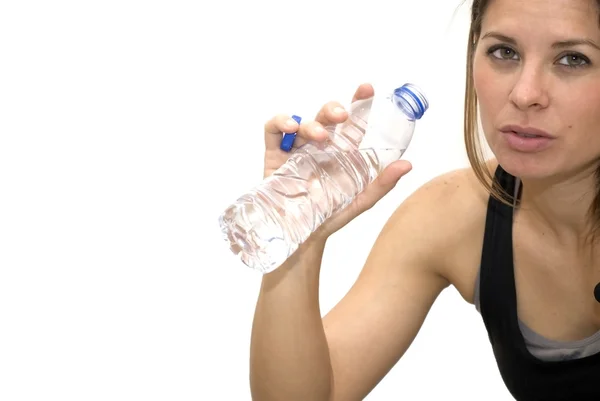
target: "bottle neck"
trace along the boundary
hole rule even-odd
[[[402,109],[405,114],[412,120],[416,120],[421,118],[428,107],[428,103],[426,99],[417,88],[410,84],[407,84],[395,90],[393,98],[397,106]]]

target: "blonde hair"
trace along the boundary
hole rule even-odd
[[[478,114],[477,97],[474,86],[473,73],[473,65],[474,55],[481,31],[482,20],[490,0],[473,0],[471,11],[471,22],[468,39],[467,59],[466,70],[466,82],[464,106],[464,141],[469,162],[478,180],[492,196],[504,203],[512,205],[515,200],[513,196],[505,191],[495,182],[493,173],[487,166],[480,137],[478,130]]]

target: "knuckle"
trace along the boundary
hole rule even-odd
[[[337,101],[330,101],[325,105],[324,109],[327,113],[328,114],[334,114],[334,110],[339,107],[341,107],[341,103]]]
[[[334,101],[335,102],[330,102],[328,109],[328,115],[333,118],[338,118],[344,115],[346,111],[345,108],[340,102]]]
[[[298,136],[305,137],[310,136],[310,132],[315,122],[313,121],[309,121],[311,122],[305,122],[301,123],[297,132]]]
[[[321,122],[328,124],[332,122],[339,122],[340,118],[344,117],[345,113],[345,109],[342,104],[338,101],[328,101],[322,108],[317,119],[320,123]]]
[[[314,121],[310,123],[309,131],[310,129],[309,136],[313,138],[318,137],[322,137],[325,132],[325,128],[323,124],[318,121]]]
[[[318,121],[312,120],[314,121],[308,121],[304,123],[301,124],[297,133],[300,137],[308,139],[312,138],[321,125]]]
[[[278,128],[282,128],[284,126],[285,122],[289,120],[290,118],[288,115],[284,114],[279,114],[274,117],[274,121]]]
[[[332,101],[330,102],[329,103],[329,108],[332,110],[336,108],[337,107],[342,107],[342,104],[338,101]]]
[[[284,124],[289,118],[287,115],[283,114],[277,114],[266,121],[265,120],[264,127],[265,131],[269,131],[270,132],[278,130],[281,130]]]

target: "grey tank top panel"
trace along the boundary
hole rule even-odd
[[[589,356],[600,352],[600,331],[582,340],[568,342],[551,340],[539,334],[531,329],[519,319],[519,326],[526,345],[530,353],[537,358],[544,361],[554,361],[575,359]],[[479,299],[479,275],[478,273],[475,287],[474,302],[477,311],[481,313]]]
[[[551,340],[537,333],[531,329],[519,319],[519,326],[526,345],[530,353],[537,358],[544,361],[554,361],[576,359],[586,357],[600,352],[600,331],[584,339],[576,341],[568,342]],[[481,313],[480,306],[480,272],[478,271],[475,287],[474,298],[474,304],[478,312]],[[518,193],[520,180],[516,180],[515,196]]]

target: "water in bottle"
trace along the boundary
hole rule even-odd
[[[327,128],[330,136],[324,142],[308,142],[294,151],[286,163],[250,191],[239,198],[224,211],[218,219],[223,236],[232,252],[237,255],[245,265],[264,274],[273,271],[289,258],[306,239],[325,221],[346,207],[391,163],[401,158],[412,138],[416,120],[421,118],[429,106],[426,97],[415,85],[406,84],[388,93],[376,91],[374,98],[352,102],[346,122]]]

